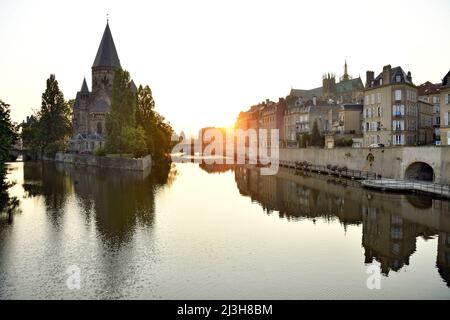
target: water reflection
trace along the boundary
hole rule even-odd
[[[345,228],[349,225],[357,225],[362,224],[363,231],[362,242],[364,249],[364,262],[368,264],[374,261],[379,262],[382,273],[387,276],[390,271],[400,271],[404,265],[409,265],[410,256],[416,251],[416,237],[428,238],[438,236],[437,260],[436,265],[443,280],[450,286],[450,203],[446,201],[409,195],[399,195],[369,191],[360,187],[358,182],[333,178],[328,176],[299,174],[292,170],[283,169],[275,176],[261,176],[259,168],[248,166],[237,166],[235,170],[235,179],[240,193],[258,203],[270,214],[274,211],[278,212],[280,217],[296,221],[304,218],[313,219],[338,220]]]
[[[43,196],[47,215],[55,228],[61,227],[69,197],[74,195],[78,206],[83,214],[87,225],[93,218],[98,231],[107,243],[119,245],[127,240],[137,224],[151,226],[153,222],[155,206],[154,199],[155,190],[166,184],[172,183],[176,173],[170,166],[155,169],[153,173],[149,172],[123,172],[118,170],[79,166],[74,166],[57,163],[47,163],[43,165],[39,163],[26,163],[23,168],[24,176],[23,188],[27,197]]]

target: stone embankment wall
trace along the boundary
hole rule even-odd
[[[66,154],[68,153],[57,153],[54,160],[58,162],[68,163],[78,165],[94,166],[104,168],[111,168],[123,170],[140,171],[144,171],[152,167],[152,159],[150,155],[143,158],[137,159],[124,158],[104,157],[100,157],[92,155]]]
[[[440,147],[428,146],[426,147],[400,147],[369,149],[365,148],[356,149],[352,148],[318,149],[302,149],[286,148],[280,149],[280,161],[301,162],[306,161],[316,165],[321,165],[325,166],[329,165],[345,166],[349,169],[373,172],[387,178],[404,179],[406,171],[411,164],[418,162],[428,164],[433,169],[434,175],[434,183],[450,184],[450,147]]]

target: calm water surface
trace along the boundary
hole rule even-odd
[[[236,299],[429,298],[450,298],[450,206],[448,202],[421,197],[370,192],[359,187],[356,182],[321,176],[303,176],[282,168],[277,176],[260,176],[258,167],[201,166],[197,164],[175,164],[169,174],[155,170],[149,175],[54,164],[12,163],[10,167],[9,179],[16,184],[9,192],[20,199],[20,212],[10,216],[3,214],[0,220],[0,299],[59,299],[63,298],[112,299]],[[382,274],[381,290],[367,290],[367,266],[376,264]],[[67,286],[67,269],[76,265],[81,271],[81,290],[70,290]]]

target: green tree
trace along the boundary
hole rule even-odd
[[[147,154],[146,138],[144,130],[141,126],[135,127],[127,126],[122,128],[121,137],[122,141],[121,143],[124,148],[124,152],[128,153],[132,153],[136,157],[141,157]]]
[[[46,82],[46,89],[42,95],[42,101],[40,110],[33,115],[28,122],[22,125],[22,131],[21,135],[23,143],[25,147],[34,151],[35,155],[43,156],[44,154],[52,156],[59,151],[64,151],[67,147],[68,141],[72,132],[72,112],[73,100],[65,101],[64,96],[60,89],[57,81],[55,75],[51,74],[49,78]]]
[[[120,69],[116,71],[113,83],[112,97],[110,109],[107,115],[105,124],[106,128],[106,149],[112,153],[122,153],[126,152],[127,146],[122,136],[123,128],[126,127],[135,127],[135,118],[136,98],[131,88],[131,82],[129,72]]]
[[[0,164],[1,168],[0,174],[4,174],[4,166],[5,162],[9,160],[10,156],[10,151],[14,144],[17,138],[17,128],[12,122],[10,116],[10,110],[9,105],[0,100]]]
[[[9,185],[6,181],[6,174],[7,172],[5,163],[9,160],[10,156],[10,151],[17,139],[17,126],[12,123],[10,116],[10,110],[9,105],[0,100],[0,213],[16,204],[17,200],[18,199],[10,198],[8,192]]]
[[[33,157],[36,158],[38,154],[40,154],[41,147],[41,143],[40,136],[41,136],[39,122],[37,116],[33,115],[25,122],[21,126],[22,130],[21,131],[21,137],[24,148],[29,150],[33,153]]]
[[[320,133],[318,126],[317,120],[315,120],[313,126],[310,139],[310,145],[312,146],[319,147],[323,147],[324,145],[324,140]]]
[[[173,146],[172,139],[173,130],[169,123],[166,122],[164,117],[155,110],[155,102],[152,95],[152,92],[149,86],[139,86],[137,95],[136,114],[136,123],[142,127],[145,133],[145,139],[148,153],[151,154],[153,159],[157,162],[164,160],[170,152]]]

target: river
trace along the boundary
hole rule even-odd
[[[9,164],[8,180],[14,183],[9,195],[19,198],[19,210],[11,215],[2,214],[0,220],[0,299],[336,299],[357,299],[450,298],[450,203],[421,196],[383,193],[365,190],[357,182],[325,176],[300,174],[288,169],[281,169],[276,176],[261,176],[257,167],[174,163],[169,173],[155,169],[150,173],[124,172],[51,163],[17,163]],[[367,283],[372,273],[380,274],[379,289],[369,289]],[[78,287],[71,285],[75,273]]]

